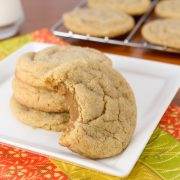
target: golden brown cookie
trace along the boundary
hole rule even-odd
[[[180,19],[180,0],[162,0],[164,1],[160,1],[157,5],[155,9],[155,13],[160,17],[165,18],[175,18]]]
[[[134,21],[132,17],[123,12],[117,12],[119,13],[110,10],[106,10],[100,9],[101,10],[84,8],[79,8],[66,13],[63,15],[64,23],[65,27],[69,30],[76,33],[100,37],[113,37],[125,34],[126,33],[132,29],[134,25]]]
[[[105,11],[112,10],[118,12],[119,12],[123,11],[131,15],[140,15],[146,12],[148,9],[150,5],[150,0],[88,0],[88,6],[92,8],[103,9],[107,10]]]
[[[60,92],[64,92],[68,106],[69,104],[70,114],[70,120],[66,129],[60,139],[60,143],[75,152],[87,157],[95,159],[100,158],[104,158],[116,155],[122,152],[126,148],[130,141],[136,125],[136,105],[133,93],[127,81],[116,71],[112,67],[102,63],[98,63],[96,59],[85,58],[87,56],[80,54],[84,58],[79,59],[72,59],[69,61],[62,61],[59,66],[50,70],[44,77],[44,81],[48,89],[51,88]]]
[[[142,29],[142,34],[145,39],[149,42],[160,45],[166,46],[168,47],[180,49],[180,19],[157,19],[159,20],[155,20],[148,22],[150,23],[145,24],[143,28]]]
[[[37,110],[48,112],[66,112],[68,111],[67,107],[65,103],[65,98],[62,94],[61,96],[56,92],[47,90],[44,88],[38,87],[34,87],[27,84],[23,82],[17,78],[16,77],[13,81],[12,86],[13,84],[13,90],[14,96],[17,100],[19,102],[23,105],[27,107],[36,109]]]
[[[44,87],[44,85],[40,78],[50,70],[56,67],[60,64],[65,61],[88,58],[93,59],[99,61],[103,63],[106,63],[111,66],[112,63],[111,63],[110,59],[98,51],[93,49],[88,48],[84,48],[73,46],[54,46],[45,49],[38,52],[30,52],[23,55],[17,60],[16,67],[16,71],[15,73],[17,78],[26,83],[32,86],[39,87]]]
[[[24,106],[17,102],[17,100],[13,97],[12,97],[10,102],[12,113],[16,116],[18,120],[32,127],[36,128],[40,128],[48,130],[57,131],[61,131],[65,129],[68,121],[69,119],[69,114],[67,113],[49,113],[28,108],[25,106]]]

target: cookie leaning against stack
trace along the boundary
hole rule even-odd
[[[83,54],[78,51],[77,52],[81,58],[74,58],[63,60],[59,66],[50,70],[44,77],[44,81],[47,87],[56,90],[61,94],[62,90],[65,92],[66,102],[69,107],[70,119],[66,129],[63,133],[60,139],[60,143],[75,152],[87,157],[95,159],[108,157],[116,155],[126,148],[129,143],[135,128],[136,120],[136,105],[133,93],[129,85],[123,77],[110,66],[105,63],[101,63],[95,59],[91,58],[92,53],[87,51]]]
[[[134,24],[134,19],[130,16],[127,14],[123,12],[116,12],[109,10],[107,11],[102,9],[98,10],[96,9],[82,8],[78,8],[64,14],[63,17],[65,27],[69,30],[76,33],[100,37],[105,37],[105,36],[109,37],[113,37],[117,36],[122,35],[128,32],[133,28]]]

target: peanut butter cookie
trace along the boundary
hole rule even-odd
[[[47,90],[47,89],[39,87],[34,87],[27,84],[23,82],[17,78],[16,78],[14,79],[13,80],[13,91],[15,99],[23,105],[27,107],[36,109],[37,110],[48,112],[67,112],[68,110],[65,102],[65,98],[62,94],[61,96],[56,92]]]
[[[57,131],[61,131],[65,129],[68,121],[69,119],[69,114],[67,113],[49,113],[32,109],[22,105],[13,97],[12,97],[10,102],[12,113],[16,116],[18,120],[32,127],[36,128],[40,128],[48,130]]]
[[[168,47],[180,49],[180,19],[157,19],[159,20],[155,20],[148,22],[150,23],[145,24],[143,28],[142,29],[142,34],[145,39],[149,42],[160,45],[166,46]]]
[[[70,120],[68,125],[62,136],[60,138],[60,143],[75,152],[87,157],[95,159],[100,158],[104,158],[116,155],[123,151],[126,148],[130,141],[136,125],[136,105],[133,93],[127,81],[115,70],[111,66],[107,66],[107,64],[100,63],[95,59],[88,58],[90,52],[88,52],[88,57],[78,51],[75,51],[83,57],[79,59],[72,59],[68,61],[61,61],[58,67],[53,68],[45,74],[44,81],[47,87],[55,90],[61,93],[62,91],[65,95],[67,104],[69,105],[70,115]]]
[[[112,63],[111,63],[110,59],[98,51],[93,49],[88,48],[84,48],[73,46],[55,46],[44,49],[38,52],[30,52],[23,55],[17,60],[16,67],[16,71],[15,73],[17,78],[21,80],[23,82],[36,87],[44,87],[44,85],[40,77],[47,73],[51,69],[56,67],[60,64],[65,61],[80,59],[93,59],[99,61],[103,63],[106,63],[111,66]]]
[[[164,1],[160,1],[157,5],[155,9],[155,13],[160,17],[167,18],[176,18],[180,19],[180,0],[162,0]]]
[[[80,8],[78,9],[74,9],[73,11],[65,13],[63,16],[64,22],[65,27],[69,30],[76,33],[100,37],[105,37],[105,36],[109,37],[113,37],[125,34],[126,33],[132,29],[134,25],[134,21],[132,17],[123,12],[117,12],[119,13],[110,10],[106,10],[100,9],[101,10],[84,8]]]
[[[150,4],[150,0],[88,0],[88,3],[89,7],[93,8],[102,9],[106,9],[106,11],[111,10],[118,12],[119,12],[123,11],[131,15],[140,15],[144,13],[148,10]]]

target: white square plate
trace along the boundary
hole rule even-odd
[[[108,54],[107,55],[112,59],[114,67],[123,74],[132,87],[137,101],[138,114],[137,125],[136,129],[131,142],[124,152],[117,156],[101,160],[91,160],[80,156],[72,152],[66,148],[58,144],[58,139],[59,133],[51,132],[40,129],[34,129],[23,124],[16,120],[11,113],[9,105],[9,100],[12,94],[11,85],[11,80],[13,76],[16,58],[23,53],[30,51],[37,51],[51,45],[40,43],[30,43],[12,54],[0,63],[0,119],[1,117],[0,126],[0,142],[6,143],[37,152],[54,157],[75,163],[85,167],[91,168],[103,172],[118,176],[127,176],[130,172],[138,159],[150,137],[162,116],[178,89],[180,84],[180,70],[179,66],[169,65],[170,64],[159,63],[133,58]]]

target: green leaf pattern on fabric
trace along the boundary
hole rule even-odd
[[[1,60],[8,55],[22,46],[28,42],[31,42],[32,40],[32,38],[30,34],[28,35],[21,36],[6,40],[2,41],[0,41],[0,60]]]
[[[151,138],[141,156],[139,161],[146,165],[153,170],[160,176],[164,179],[171,180],[169,179],[175,180],[179,180],[180,178],[180,142],[178,141],[169,134],[165,132],[158,128],[157,128],[155,132],[153,134]]]
[[[113,176],[99,172],[98,172],[94,170],[88,169],[75,165],[65,162],[61,160],[50,159],[57,167],[60,170],[67,174],[68,174],[69,178],[73,180],[161,180],[161,178],[150,169],[144,165],[142,163],[138,162],[137,163],[128,177],[122,178]]]

